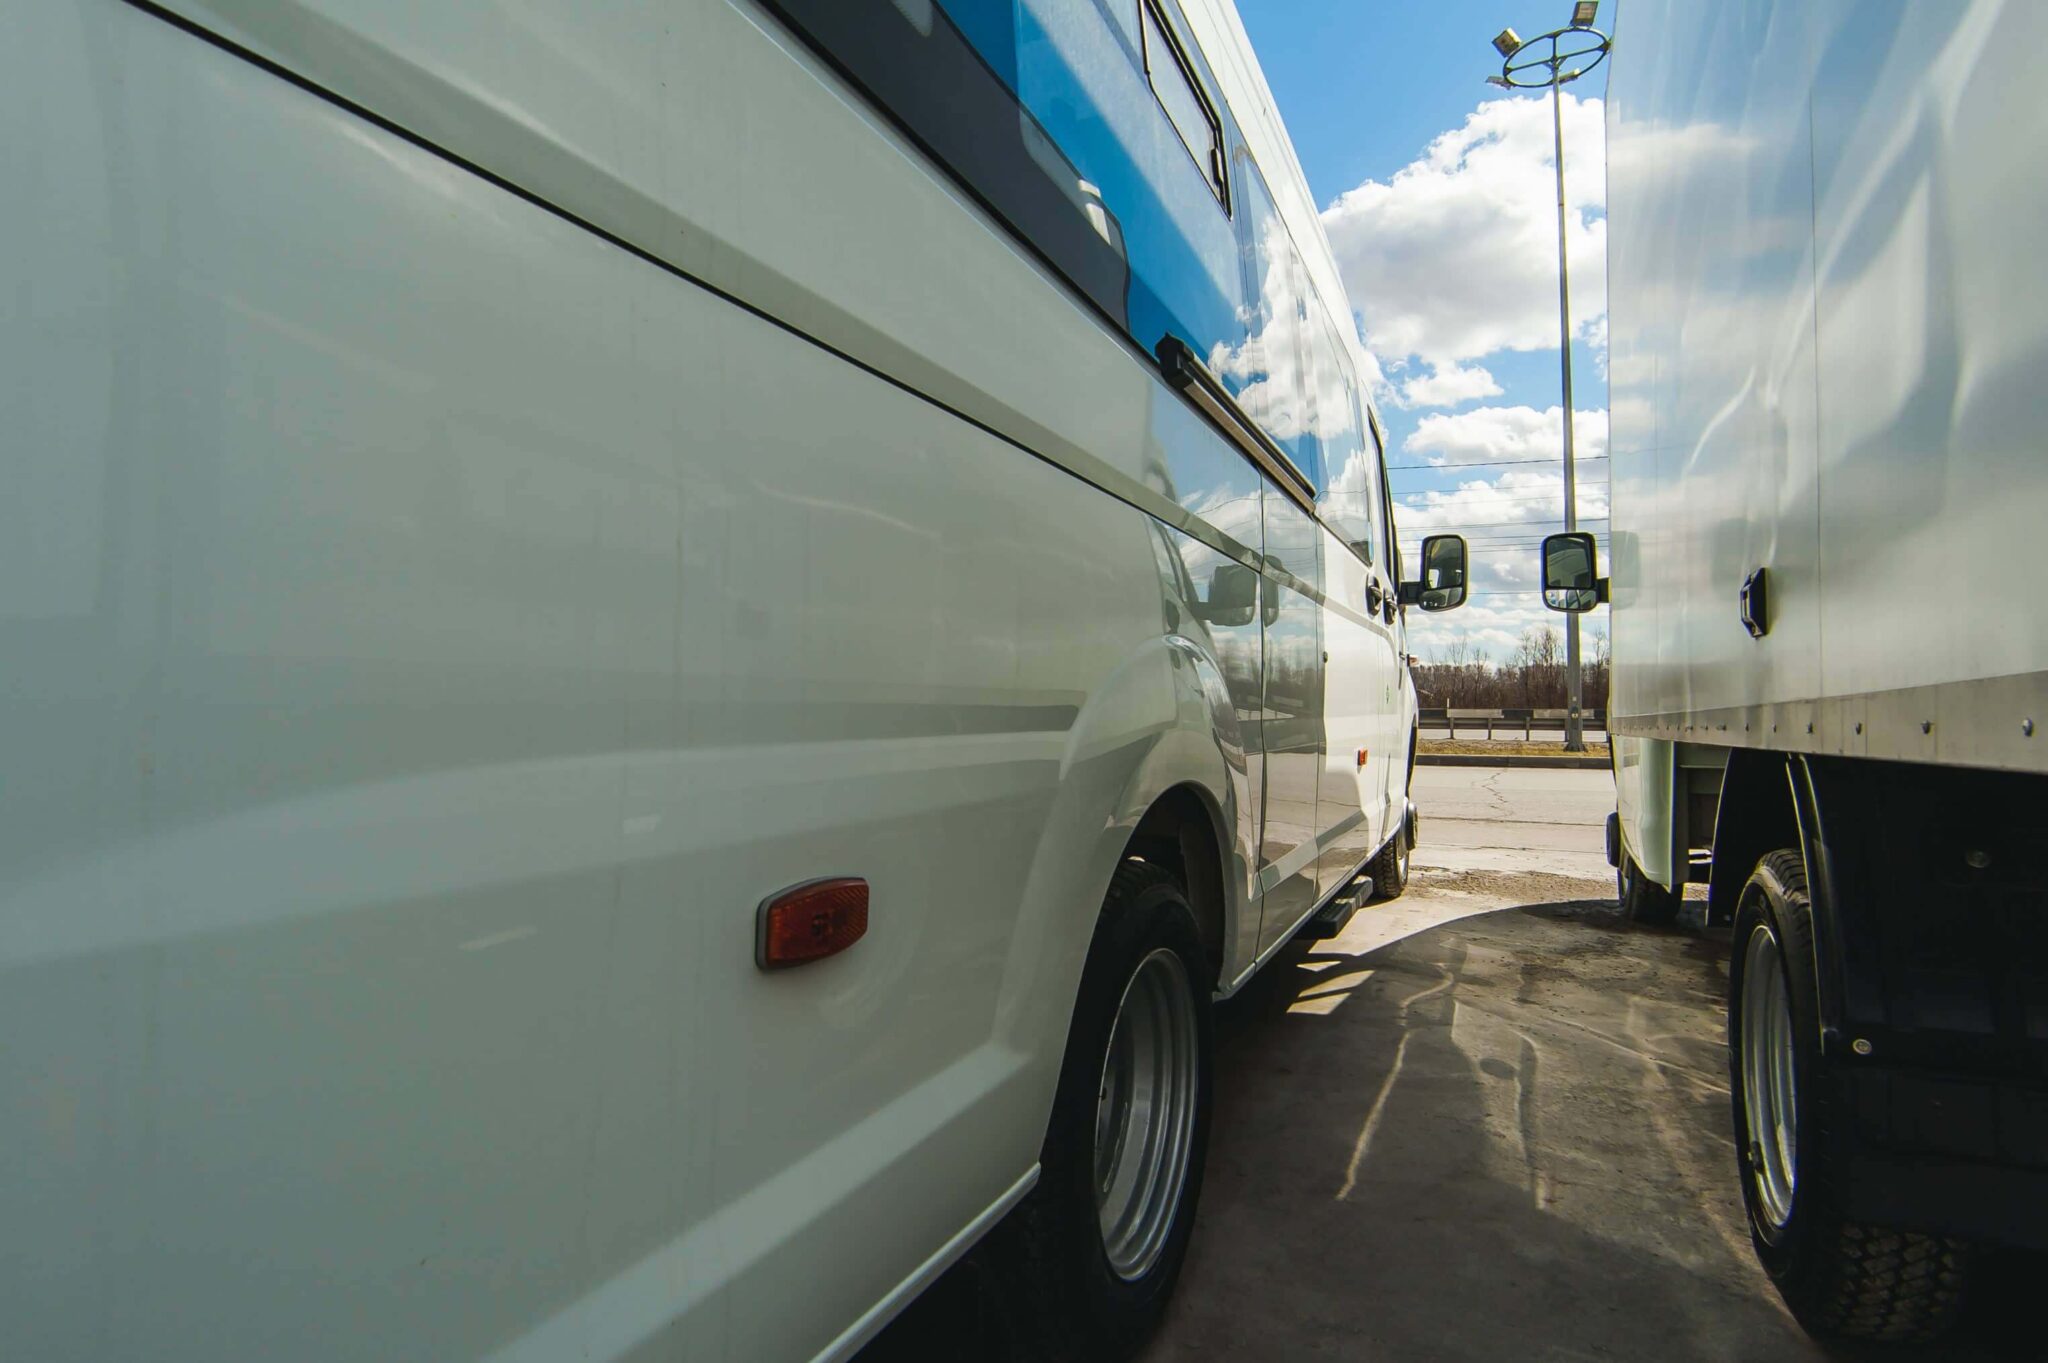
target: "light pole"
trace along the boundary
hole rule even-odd
[[[1563,408],[1563,502],[1565,531],[1576,531],[1573,394],[1567,246],[1567,227],[1560,88],[1592,70],[1607,56],[1612,40],[1593,28],[1599,0],[1576,0],[1570,26],[1524,41],[1511,28],[1503,30],[1492,42],[1504,61],[1500,75],[1487,78],[1489,84],[1508,89],[1547,89],[1552,93],[1557,197]],[[1565,749],[1569,752],[1584,752],[1580,632],[1577,612],[1566,614],[1568,708]]]

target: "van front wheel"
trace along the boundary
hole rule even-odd
[[[1405,816],[1394,836],[1369,864],[1368,873],[1373,882],[1375,898],[1385,900],[1397,899],[1404,893],[1409,876],[1412,847],[1412,836],[1408,822]]]
[[[991,1239],[994,1263],[1002,1277],[1011,1333],[1030,1358],[1117,1361],[1131,1356],[1155,1327],[1175,1284],[1191,1237],[1207,1142],[1210,1111],[1210,985],[1192,912],[1180,887],[1167,875],[1138,861],[1118,867],[1091,945],[1072,1022],[1036,1187]]]

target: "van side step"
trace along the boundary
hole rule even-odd
[[[1375,891],[1374,883],[1369,875],[1361,874],[1339,891],[1327,904],[1308,919],[1298,935],[1309,940],[1327,939],[1340,933],[1359,909],[1372,898]]]

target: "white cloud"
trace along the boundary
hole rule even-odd
[[[1432,367],[1429,373],[1408,379],[1400,387],[1398,401],[1404,407],[1433,406],[1455,406],[1468,401],[1501,395],[1503,391],[1489,370],[1476,366],[1463,366],[1449,362]]]
[[[1438,368],[1499,351],[1554,348],[1558,342],[1557,235],[1551,110],[1543,97],[1489,99],[1386,183],[1368,181],[1343,195],[1321,215],[1351,299],[1362,315],[1367,343],[1385,362],[1416,356]],[[1604,130],[1602,101],[1562,95],[1575,323],[1582,335],[1605,314]]]
[[[1426,491],[1405,496],[1395,505],[1396,523],[1404,543],[1431,532],[1444,531],[1466,534],[1476,545],[1531,542],[1547,531],[1562,528],[1563,482],[1561,468],[1511,469],[1495,480],[1471,479],[1451,489]],[[1608,482],[1604,475],[1589,480],[1581,474],[1577,489],[1577,514],[1582,523],[1606,517]],[[1603,523],[1589,528],[1605,529]]]
[[[1351,332],[1351,349],[1358,366],[1359,376],[1365,392],[1379,405],[1390,399],[1392,391],[1391,385],[1377,356],[1364,346],[1358,337],[1354,326]]]
[[[1401,448],[1441,466],[1494,463],[1511,460],[1562,459],[1562,407],[1540,410],[1525,406],[1492,406],[1455,414],[1433,413],[1422,417]],[[1606,453],[1608,445],[1608,413],[1581,409],[1574,414],[1574,449],[1577,460],[1591,460]],[[1604,482],[1604,470],[1594,470]]]

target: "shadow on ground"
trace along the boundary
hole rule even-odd
[[[1734,1176],[1721,1026],[1727,947],[1718,937],[1637,928],[1618,919],[1611,899],[1565,899],[1466,919],[1360,955],[1330,943],[1298,943],[1218,1015],[1218,1105],[1197,1234],[1172,1311],[1145,1359],[1564,1360],[1992,1359],[2036,1356],[1989,1347],[2010,1325],[1991,1319],[1940,1352],[1828,1352],[1806,1338],[1784,1312],[1752,1258]],[[978,1265],[972,1259],[941,1282],[862,1357],[868,1363],[914,1358],[1006,1359]]]

